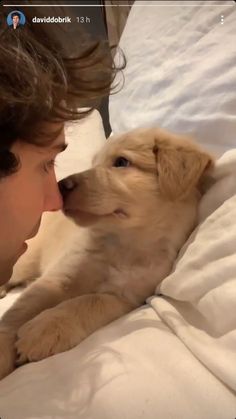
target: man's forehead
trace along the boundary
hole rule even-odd
[[[58,133],[57,137],[46,146],[38,147],[38,152],[43,154],[51,152],[58,153],[62,152],[67,148],[67,144],[65,143],[65,139],[64,126],[62,126]],[[48,132],[50,133],[49,129]],[[52,133],[54,132],[52,131],[51,131]]]
[[[65,136],[64,125],[63,125],[60,130],[58,135],[55,139],[51,144],[49,147],[50,149],[55,150],[59,152],[61,152],[65,150],[67,146],[67,144],[65,142]]]

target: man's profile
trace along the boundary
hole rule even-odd
[[[14,11],[10,13],[7,18],[7,22],[8,26],[14,29],[14,30],[18,28],[20,25],[24,25],[25,23],[25,17],[23,13],[19,11]]]
[[[20,15],[17,13],[15,13],[12,15],[13,29],[15,29],[19,26],[20,22]]]

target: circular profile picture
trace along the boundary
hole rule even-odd
[[[7,17],[7,22],[8,26],[14,29],[16,29],[20,26],[25,24],[26,20],[25,15],[20,11],[16,10],[14,11],[9,13]]]

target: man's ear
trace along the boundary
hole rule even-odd
[[[193,143],[186,141],[181,144],[172,142],[159,142],[157,139],[153,151],[156,157],[156,163],[159,182],[160,193],[168,198],[172,200],[179,199],[183,199],[195,188],[200,190],[200,186],[202,178],[214,165],[214,159],[207,153],[199,148]]]

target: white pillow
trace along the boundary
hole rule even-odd
[[[112,130],[116,134],[140,126],[153,126],[158,125],[176,132],[190,134],[200,143],[204,145],[218,156],[235,146],[236,141],[236,4],[232,1],[210,1],[181,2],[156,2],[148,1],[142,6],[139,2],[135,2],[132,8],[124,31],[119,43],[127,58],[127,66],[124,71],[125,81],[124,88],[118,93],[110,97],[110,117]]]
[[[235,372],[236,360],[236,228],[235,220],[236,216],[236,148],[227,153],[219,159],[215,173],[216,182],[204,196],[200,204],[200,223],[181,250],[172,273],[168,276],[157,286],[156,293],[163,297],[150,297],[149,302],[161,318],[190,350],[192,354],[229,388],[236,392],[236,376]]]
[[[74,173],[80,172],[89,169],[91,166],[93,156],[97,153],[104,144],[106,139],[101,116],[97,110],[94,110],[90,115],[79,121],[67,124],[65,132],[66,142],[68,145],[67,149],[57,156],[56,165],[56,172],[57,180],[59,180]]]

